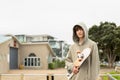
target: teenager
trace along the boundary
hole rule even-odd
[[[98,48],[96,42],[95,42],[88,38],[88,31],[86,25],[83,23],[80,23],[76,24],[73,28],[73,37],[74,45],[73,43],[70,47],[66,58],[65,61],[68,73],[69,72],[73,72],[75,74],[69,79],[72,80],[96,80],[98,76],[99,72],[99,61]],[[91,52],[89,56],[87,58],[82,64],[79,69],[74,66],[74,62],[75,62],[77,58],[77,53],[75,52],[79,50],[82,51],[86,48],[89,48],[87,47],[91,48]]]

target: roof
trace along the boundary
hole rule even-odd
[[[55,58],[56,55],[53,50],[50,46],[48,42],[41,42],[39,43],[21,43],[21,45],[37,45],[35,44],[41,45],[42,44],[47,45],[47,46],[50,50],[52,53],[51,52],[52,56],[54,56]]]
[[[2,43],[12,38],[13,37],[8,36],[0,35],[0,43]]]
[[[28,38],[28,36],[31,37],[47,37],[56,38],[52,36],[47,34],[42,34],[40,35],[26,35]]]
[[[0,44],[8,40],[13,38],[13,39],[17,40],[19,44],[24,45],[33,45],[37,44],[41,45],[42,44],[47,45],[47,46],[50,50],[52,55],[55,57],[56,56],[54,52],[48,43],[49,42],[45,42],[35,43],[20,43],[15,36],[11,35],[0,35]]]
[[[20,44],[21,44],[19,41],[15,36],[11,34],[8,34],[4,36],[9,37],[10,37],[14,39]]]

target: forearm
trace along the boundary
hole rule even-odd
[[[65,62],[67,70],[71,70],[72,72],[73,66],[74,66],[72,61],[70,59],[66,59]]]

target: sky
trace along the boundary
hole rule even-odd
[[[89,29],[92,25],[96,24],[98,26],[101,21],[103,22],[105,21],[114,22],[118,25],[120,25],[120,1],[118,0],[0,0],[0,34],[2,35],[7,34],[11,34],[15,35],[17,34],[36,35],[47,34],[53,36],[59,40],[63,40],[68,43],[72,44],[73,43],[72,38],[72,29],[74,25],[80,22],[84,22],[88,28]]]

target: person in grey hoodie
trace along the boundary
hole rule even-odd
[[[68,53],[65,60],[66,67],[68,72],[71,72],[69,73],[73,72],[75,74],[69,79],[72,80],[96,80],[99,74],[99,61],[98,48],[96,42],[95,42],[88,38],[88,31],[86,25],[83,23],[80,23],[76,24],[73,28],[73,38],[74,44],[71,45],[69,49]],[[74,66],[74,62],[76,61],[77,57],[76,51],[81,50],[79,51],[84,51],[82,50],[89,47],[90,49],[91,47],[91,52],[89,56],[87,58],[82,64],[79,69]]]

